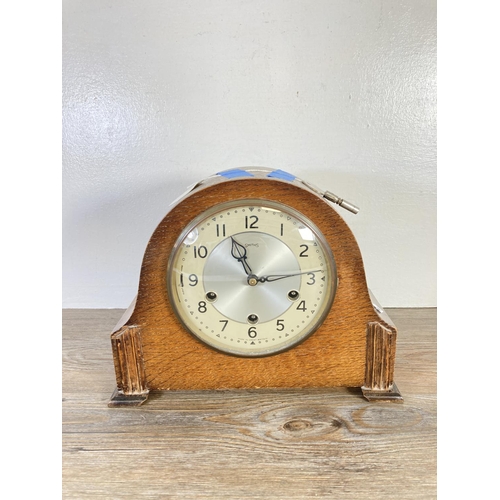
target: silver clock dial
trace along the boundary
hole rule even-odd
[[[288,246],[278,238],[269,234],[260,232],[243,232],[226,239],[216,246],[207,259],[203,275],[203,282],[206,290],[212,291],[217,294],[217,299],[212,305],[222,314],[235,322],[246,323],[249,315],[253,314],[257,315],[259,323],[271,321],[285,312],[292,304],[287,295],[291,289],[299,290],[301,281],[300,266],[294,254]],[[248,275],[239,261],[231,257],[231,248],[235,242],[243,246],[247,253],[247,260],[251,268],[252,273],[257,279],[278,272],[291,277],[271,282],[258,282],[254,286],[248,285]]]
[[[255,357],[278,353],[301,342],[321,324],[330,308],[335,294],[336,282],[336,268],[334,258],[320,231],[304,216],[288,206],[264,200],[240,200],[218,205],[205,212],[192,221],[176,242],[168,265],[167,284],[171,302],[178,317],[185,327],[199,339],[214,348],[230,354]]]

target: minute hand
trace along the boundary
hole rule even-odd
[[[319,272],[321,272],[321,270],[316,270],[312,271],[307,271],[298,273],[286,274],[274,275],[270,275],[258,278],[258,281],[262,283],[267,282],[272,282],[283,279],[291,277],[305,274],[309,274]]]

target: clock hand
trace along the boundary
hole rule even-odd
[[[313,271],[308,271],[297,273],[288,274],[274,275],[270,275],[258,278],[257,277],[258,282],[264,283],[265,282],[272,282],[283,279],[295,276],[312,273],[321,272],[321,270],[315,270]]]
[[[253,274],[251,269],[246,259],[247,259],[246,255],[247,251],[245,247],[239,243],[231,236],[232,246],[231,251],[231,255],[242,264],[245,272],[249,276]]]

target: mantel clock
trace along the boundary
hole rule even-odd
[[[357,214],[357,207],[327,191],[323,191],[284,171],[255,167],[223,171],[198,183],[174,204],[152,235],[143,258],[137,297],[111,334],[117,385],[109,406],[139,405],[146,401],[150,390],[202,390],[256,388],[359,387],[368,400],[402,400],[393,378],[397,330],[367,287],[361,254],[353,234],[337,211],[338,206]]]

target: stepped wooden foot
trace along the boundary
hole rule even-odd
[[[125,394],[117,388],[116,388],[112,395],[110,400],[108,404],[109,407],[132,407],[139,406],[145,402],[148,398],[149,392],[144,393],[140,394],[133,394],[129,395]]]
[[[363,395],[367,400],[371,402],[380,401],[399,402],[403,402],[403,398],[397,387],[395,383],[393,383],[391,389],[380,390],[361,387]]]
[[[367,342],[365,376],[365,384],[361,387],[364,397],[369,401],[398,401],[402,402],[403,398],[396,385],[393,381],[394,366],[396,349],[397,330],[388,317],[383,318],[386,319],[379,322],[369,322],[367,325]]]

